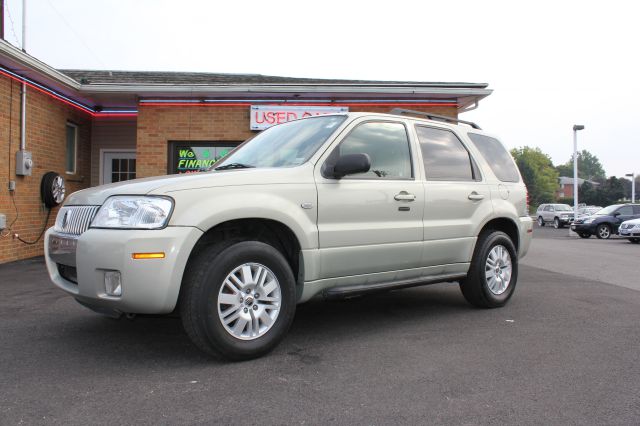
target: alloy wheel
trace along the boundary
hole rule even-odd
[[[220,289],[217,300],[219,318],[226,331],[234,337],[243,340],[253,340],[264,335],[275,323],[279,313],[282,301],[282,296],[279,281],[273,272],[264,265],[257,263],[246,263],[237,267],[227,275]]]
[[[506,291],[510,283],[513,270],[512,260],[508,250],[503,245],[497,245],[492,248],[487,257],[485,267],[485,277],[488,288],[494,295],[501,295]]]

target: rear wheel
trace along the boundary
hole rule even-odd
[[[602,239],[606,239],[610,238],[611,234],[611,228],[608,224],[604,223],[606,224],[599,224],[596,230],[596,234],[597,238]]]
[[[484,308],[492,308],[504,306],[514,293],[518,272],[518,259],[515,247],[508,235],[500,231],[490,230],[485,232],[479,237],[467,277],[459,283],[464,297],[472,305]]]
[[[590,238],[591,234],[587,233],[579,233],[580,238],[582,238],[586,239]]]
[[[265,243],[254,241],[223,242],[205,249],[192,263],[183,283],[180,305],[181,316],[185,330],[195,344],[204,351],[215,356],[233,360],[243,360],[259,357],[269,352],[283,339],[294,317],[296,300],[295,281],[290,267],[283,255],[275,248]]]
[[[538,224],[540,227],[544,227],[545,223],[543,218],[541,217],[543,216],[539,216],[538,219]]]

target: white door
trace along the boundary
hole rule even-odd
[[[103,170],[102,183],[105,184],[124,181],[136,178],[136,153],[133,151],[129,151],[113,152],[103,152]]]
[[[379,272],[406,270],[419,267],[423,233],[422,226],[424,194],[422,182],[416,179],[415,163],[406,127],[403,122],[368,120],[356,124],[322,163],[326,171],[316,175],[318,195],[318,223],[321,264],[320,278],[332,278]],[[327,169],[333,170],[333,165],[340,155],[363,153],[370,155],[371,171],[336,179],[328,177]]]

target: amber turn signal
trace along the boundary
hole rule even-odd
[[[158,252],[154,253],[134,253],[132,254],[132,258],[137,260],[142,259],[161,259],[165,258],[165,253],[163,252]]]

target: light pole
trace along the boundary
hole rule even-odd
[[[584,129],[586,127],[583,125],[573,125],[573,149],[573,161],[574,177],[573,181],[574,203],[574,223],[577,218],[578,204],[578,165],[577,136],[577,132]],[[569,227],[570,236],[571,234],[571,227]]]
[[[635,173],[629,173],[624,176],[631,177],[632,185],[631,203],[635,203]]]

